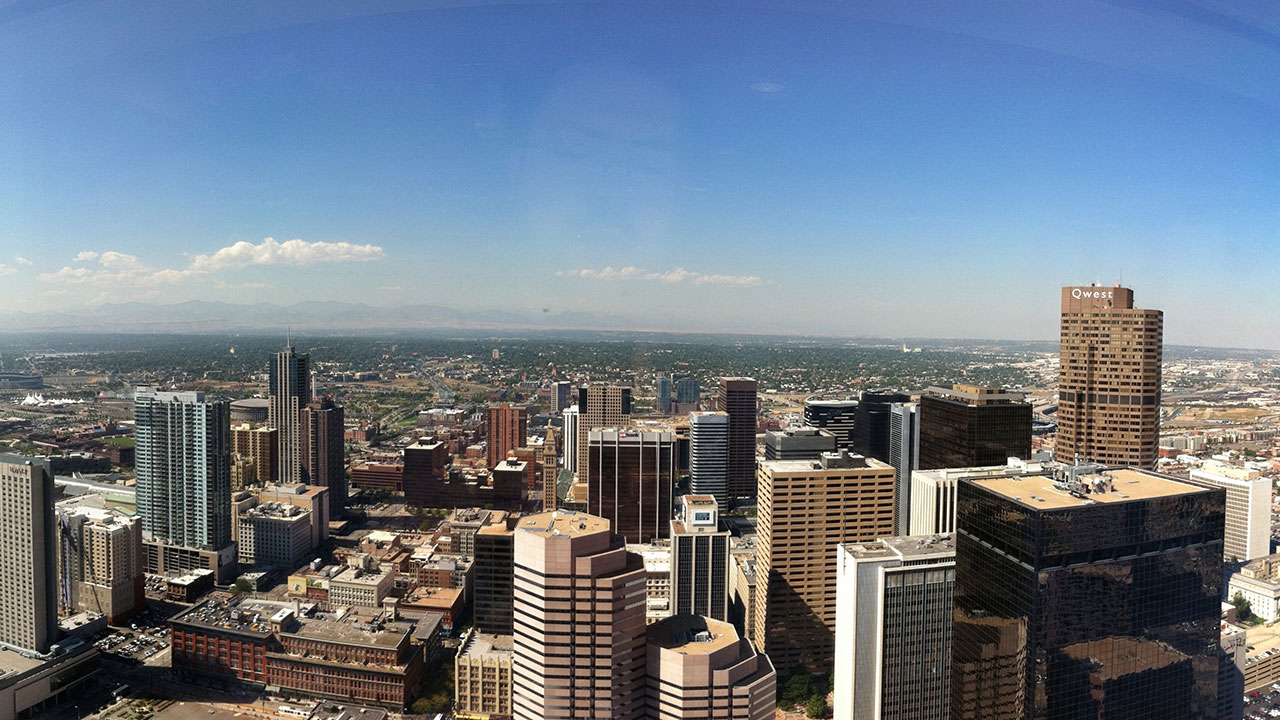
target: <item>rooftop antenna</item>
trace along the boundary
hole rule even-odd
[[[287,351],[292,349],[291,342],[291,326],[287,325],[286,336],[286,344],[285,349]]]

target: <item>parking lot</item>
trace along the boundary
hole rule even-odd
[[[109,628],[105,634],[94,641],[95,645],[105,656],[129,663],[146,664],[156,666],[169,666],[170,631],[162,615],[148,610],[141,614],[125,625]]]
[[[1280,683],[1261,690],[1246,693],[1244,707],[1244,719],[1249,720],[1270,720],[1274,718],[1280,718]]]

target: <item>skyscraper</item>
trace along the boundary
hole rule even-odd
[[[587,497],[588,512],[610,521],[613,531],[630,543],[646,543],[669,535],[675,476],[674,436],[670,429],[622,428],[593,429],[589,432],[588,455],[590,468]]]
[[[645,574],[641,556],[626,551],[606,520],[581,513],[559,511],[534,515],[520,520],[514,533],[514,717],[520,720],[638,720],[645,715],[646,646],[645,637]]]
[[[4,583],[0,593],[0,642],[36,652],[46,652],[57,637],[56,550],[54,508],[54,476],[48,460],[0,453],[0,579]]]
[[[913,403],[896,403],[890,406],[890,438],[888,463],[895,468],[894,513],[896,535],[909,535],[912,493],[911,484],[914,470],[918,467],[920,447],[920,430],[918,404]]]
[[[890,407],[896,403],[905,403],[911,400],[910,396],[902,393],[887,391],[863,391],[860,395],[858,405],[854,415],[854,424],[851,436],[851,448],[849,452],[884,461],[889,458],[890,434]]]
[[[784,676],[798,669],[826,674],[833,658],[835,622],[835,546],[840,543],[870,541],[893,534],[894,469],[883,462],[842,453],[823,455],[819,461],[761,461],[759,471],[760,494],[757,507],[755,641]]]
[[[554,427],[548,427],[539,456],[539,461],[542,467],[542,474],[543,510],[555,510],[557,505],[556,486],[559,472],[558,443],[558,437]]]
[[[1162,311],[1133,308],[1133,290],[1117,286],[1110,288],[1084,286],[1062,288],[1058,427],[1054,458],[1063,463],[1088,462],[1153,469],[1157,458],[1161,383],[1163,316]]]
[[[345,474],[344,409],[333,401],[331,396],[310,400],[302,411],[301,422],[302,481],[306,484],[328,488],[329,516],[334,517],[341,513],[347,499],[347,485]]]
[[[590,475],[587,448],[591,431],[600,428],[617,428],[629,426],[632,409],[631,389],[627,387],[594,384],[579,389],[577,442],[576,447],[576,471],[580,482],[589,483]]]
[[[1135,469],[1101,471],[1091,467],[1066,467],[1053,476],[963,479],[959,483],[950,717],[960,720],[1062,718],[1199,720],[1216,716],[1220,644],[1219,621],[1224,492],[1195,486],[1167,476]]]
[[[953,535],[886,538],[870,543],[840,545],[837,549],[837,589],[834,717],[839,720],[949,720],[949,693],[955,550]]]
[[[926,469],[990,466],[1005,463],[1009,457],[1029,458],[1031,449],[1032,409],[1021,393],[1007,393],[997,388],[988,388],[970,385],[955,385],[950,389],[932,387],[922,394],[919,405],[919,468]]]
[[[276,478],[279,483],[294,484],[301,482],[302,466],[301,412],[312,397],[309,354],[296,354],[291,345],[275,355],[269,374],[268,426],[278,429],[279,449],[276,456],[279,467]]]
[[[836,435],[837,449],[852,451],[852,442],[854,423],[858,405],[858,401],[854,399],[830,399],[810,398],[805,400],[803,413],[804,425],[808,427],[825,429]]]
[[[474,559],[474,621],[476,629],[485,633],[509,635],[513,632],[513,576],[514,540],[513,529],[519,520],[519,515],[504,516],[496,521],[484,525],[477,530],[473,539]]]
[[[572,390],[572,384],[567,381],[558,381],[553,384],[554,398],[554,413],[560,413],[572,406],[575,400]]]
[[[726,493],[729,498],[755,498],[757,490],[755,479],[755,442],[758,416],[757,407],[757,381],[751,378],[737,377],[720,377],[717,409],[728,413],[728,448],[726,482]]]
[[[143,534],[174,545],[205,550],[221,550],[231,544],[231,513],[229,405],[227,401],[206,401],[202,392],[160,392],[144,387],[135,392],[135,457],[137,513],[141,519]]]
[[[527,441],[527,412],[526,408],[503,403],[488,408],[486,413],[487,423],[487,467],[494,468],[505,459],[512,450],[524,446]]]
[[[677,407],[676,413],[685,413],[697,410],[700,402],[700,384],[694,377],[677,377],[675,384],[675,400]]]
[[[712,496],[720,503],[727,505],[727,474],[729,418],[725,412],[694,412],[689,415],[689,453],[690,487],[693,493]]]
[[[776,713],[776,674],[767,657],[761,654],[729,623],[697,615],[676,615],[656,622],[647,628],[647,720],[772,720]]]
[[[705,616],[718,620],[728,620],[729,546],[729,532],[720,528],[718,507],[713,497],[704,495],[686,495],[681,498],[680,508],[677,518],[671,521],[671,580],[672,610],[673,614],[691,614]]]
[[[563,428],[563,460],[562,465],[563,469],[572,471],[576,474],[578,470],[577,460],[578,456],[580,425],[581,415],[578,408],[575,404],[563,410],[562,422]]]
[[[672,400],[672,380],[664,375],[655,379],[656,411],[660,414],[666,414],[670,412]]]
[[[1226,493],[1225,508],[1224,557],[1238,561],[1248,561],[1270,554],[1270,527],[1272,492],[1271,478],[1263,477],[1259,471],[1230,466],[1214,461],[1208,461],[1201,468],[1190,470],[1190,483],[1223,489]]]

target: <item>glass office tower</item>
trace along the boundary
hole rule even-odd
[[[961,479],[958,490],[956,585],[953,637],[951,717],[955,720],[1012,718],[1150,720],[1207,719],[1216,717],[1224,495],[1220,490],[1191,486],[1170,477],[1143,471],[1064,468],[1055,476]]]

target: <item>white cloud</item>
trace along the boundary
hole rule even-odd
[[[751,287],[769,284],[757,276],[714,274],[704,274],[679,267],[662,272],[649,272],[633,266],[627,266],[617,270],[610,265],[598,270],[590,268],[557,272],[557,276],[604,280],[637,280],[672,284],[691,283],[697,285],[712,285],[746,287]]]
[[[359,245],[346,242],[307,242],[296,238],[280,244],[272,238],[265,238],[258,246],[245,240],[223,248],[209,255],[195,255],[189,269],[202,272],[264,264],[301,265],[332,262],[362,262],[382,259],[385,255],[381,247],[369,244]]]
[[[751,89],[757,92],[765,94],[772,94],[781,92],[785,90],[785,86],[779,83],[766,81],[762,81],[751,84]]]
[[[97,266],[79,267],[65,266],[55,272],[40,274],[37,278],[40,282],[115,288],[123,286],[150,288],[182,284],[223,271],[242,268],[252,265],[305,265],[334,262],[360,262],[382,259],[385,255],[381,247],[369,244],[357,245],[346,242],[310,242],[294,239],[281,243],[266,237],[260,244],[241,241],[208,254],[195,255],[185,268],[154,268],[144,263],[136,256],[115,251],[80,251],[72,262],[81,263],[97,262]],[[260,283],[246,283],[240,287],[249,288],[266,287]],[[225,281],[214,281],[220,287],[226,287]],[[97,301],[106,301],[103,295]]]
[[[15,256],[15,264],[22,266],[31,266],[34,264],[30,260],[24,257],[20,256]]]
[[[9,267],[3,264],[0,264],[0,276],[4,276],[16,273],[18,272],[16,268]]]

